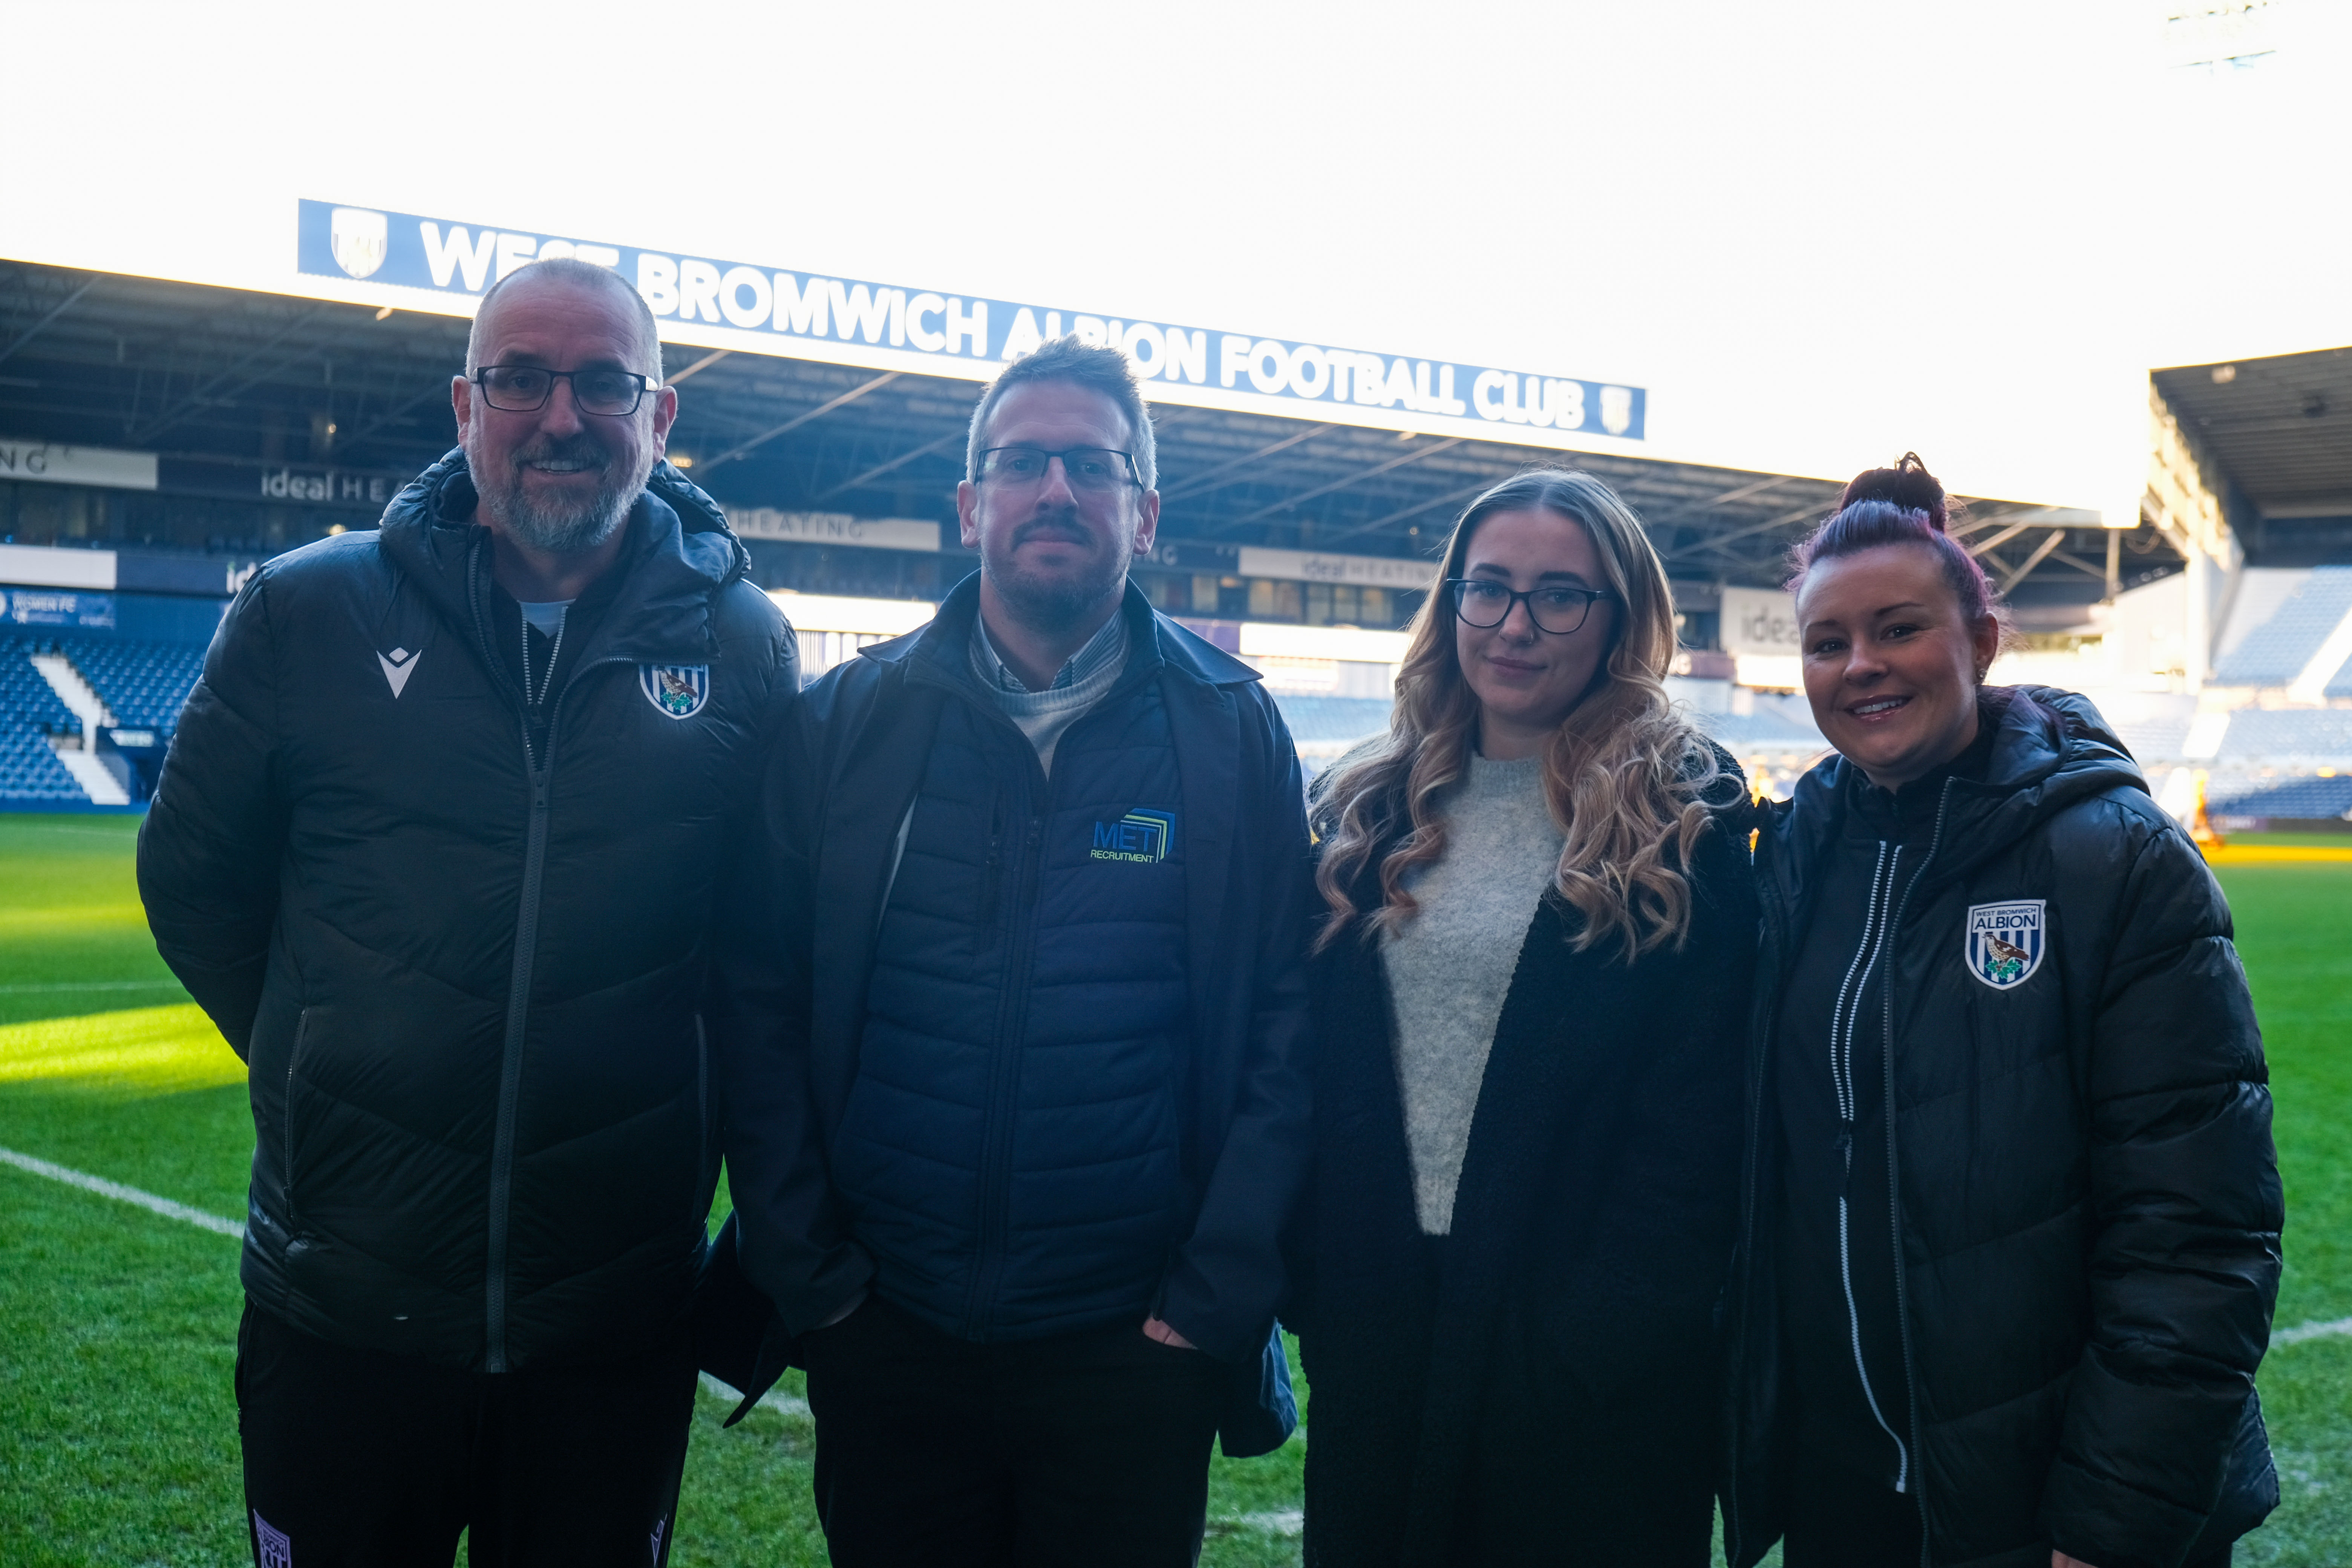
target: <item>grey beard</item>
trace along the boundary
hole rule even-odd
[[[645,489],[645,475],[633,479],[607,479],[593,496],[575,506],[550,508],[534,503],[526,496],[519,467],[497,493],[496,515],[520,542],[550,554],[574,554],[591,551],[606,542],[625,520],[638,495]]]

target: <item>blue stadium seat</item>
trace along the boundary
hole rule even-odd
[[[1356,741],[1388,730],[1392,704],[1388,699],[1271,693],[1295,741],[1301,743]]]
[[[0,805],[79,803],[89,798],[40,733],[20,721],[0,715]]]
[[[2232,714],[2221,752],[2222,758],[2312,758],[2335,763],[2352,756],[2352,709],[2265,710],[2242,708]]]
[[[2215,666],[2215,681],[2226,685],[2284,686],[2297,679],[2352,606],[2352,565],[2315,568],[2303,585]]]
[[[2305,819],[2342,818],[2352,813],[2352,776],[2312,777],[2294,780],[2224,799],[2209,801],[2209,812],[2221,816]]]
[[[175,728],[179,713],[201,672],[205,649],[200,645],[108,638],[73,637],[61,639],[59,647],[90,683],[121,727],[153,730],[166,735]]]

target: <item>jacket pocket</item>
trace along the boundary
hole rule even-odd
[[[280,1178],[280,1205],[289,1230],[295,1228],[294,1208],[295,1179],[295,1093],[297,1076],[307,1041],[311,1009],[306,1006],[299,1016],[294,1039],[289,1051],[281,1115],[283,1142]]]

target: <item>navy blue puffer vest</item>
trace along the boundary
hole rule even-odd
[[[1021,1340],[1143,1316],[1195,1203],[1179,1130],[1187,1073],[1184,852],[1178,764],[1155,668],[1135,668],[1058,742],[1050,784],[1026,740],[978,688],[945,704],[881,923],[856,1079],[836,1138],[833,1174],[858,1238],[876,1259],[880,1294],[940,1330],[971,1341]]]

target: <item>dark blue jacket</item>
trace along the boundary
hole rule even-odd
[[[944,1332],[974,1342],[1032,1338],[1143,1318],[1195,1205],[1178,1113],[1186,1061],[1185,871],[1190,832],[1156,658],[1136,659],[1061,740],[1049,782],[1030,742],[976,679],[942,708],[881,921],[856,1079],[833,1143],[832,1175],[854,1234],[877,1265],[875,1292]]]
[[[718,1020],[730,1189],[741,1217],[743,1266],[796,1333],[826,1321],[870,1286],[877,1271],[831,1174],[860,1065],[883,913],[902,823],[923,779],[949,704],[986,700],[967,672],[978,580],[960,584],[929,627],[872,647],[810,689],[779,740],[764,792],[767,907],[735,927],[727,1004]],[[1310,889],[1301,775],[1286,728],[1254,671],[1161,616],[1130,586],[1125,606],[1135,641],[1130,670],[1152,666],[1177,765],[1183,865],[1185,1047],[1174,1108],[1188,1191],[1152,1300],[1160,1316],[1256,1389],[1284,1279],[1279,1239],[1304,1177],[1310,1133],[1303,931]]]

